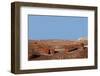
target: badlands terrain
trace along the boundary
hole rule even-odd
[[[29,40],[28,43],[28,60],[47,60],[62,59],[74,59],[83,58],[87,58],[88,56],[88,48],[87,44],[88,46],[88,41],[86,40],[59,40],[56,39],[52,40]]]

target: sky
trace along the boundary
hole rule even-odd
[[[71,40],[76,40],[80,38],[81,37],[87,37],[88,35],[88,19],[87,17],[83,17],[67,16],[51,16],[35,15],[29,15],[28,18],[28,39],[31,40],[41,40],[56,39]]]

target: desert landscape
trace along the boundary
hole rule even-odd
[[[73,59],[84,58],[88,58],[88,40],[80,38],[81,39],[75,40],[65,40],[55,39],[41,40],[29,40],[28,43],[28,60],[47,60],[62,59]]]

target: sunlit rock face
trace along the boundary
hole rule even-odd
[[[82,41],[80,42],[84,43],[84,45],[88,45],[88,38],[84,37],[82,37],[77,40]]]
[[[87,51],[88,47],[87,48],[88,43],[88,40],[84,38],[80,38],[77,40],[72,40],[74,41],[68,40],[29,40],[28,47],[28,59],[31,60],[41,60],[56,59],[70,59],[74,58],[72,59],[77,58],[85,58],[89,57],[86,55],[88,55],[87,53],[88,49]]]

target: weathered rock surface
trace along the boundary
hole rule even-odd
[[[83,58],[87,58],[88,56],[88,47],[84,47],[87,46],[87,40],[78,40],[74,41],[66,40],[29,40],[28,47],[28,59],[31,60],[41,60],[56,59],[68,59]]]

